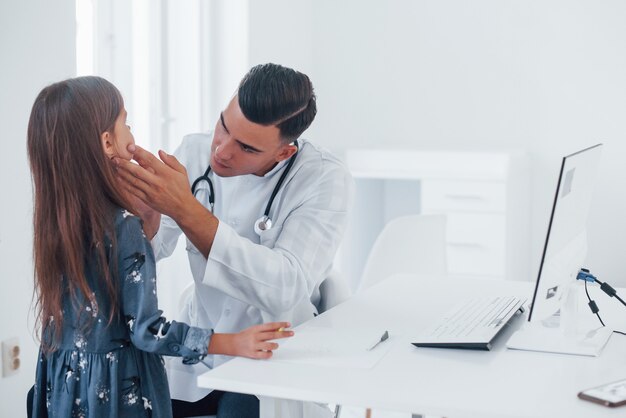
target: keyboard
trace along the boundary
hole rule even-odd
[[[494,339],[509,321],[514,317],[517,312],[523,312],[524,299],[510,296],[499,296],[487,298],[475,298],[462,302],[433,324],[423,333],[412,341],[412,345],[419,347],[459,348],[485,350],[490,350]]]

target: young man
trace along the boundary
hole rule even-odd
[[[333,260],[346,226],[348,208],[353,186],[351,176],[337,158],[306,140],[298,139],[314,120],[316,113],[316,100],[311,82],[305,74],[274,64],[255,66],[242,80],[237,93],[222,113],[213,133],[188,135],[173,156],[160,152],[162,161],[138,147],[132,150],[139,166],[119,161],[120,172],[132,193],[153,209],[143,212],[146,233],[151,238],[157,259],[169,256],[175,248],[180,232],[186,235],[189,260],[195,284],[194,294],[188,306],[189,320],[194,325],[213,328],[217,332],[236,332],[250,325],[277,319],[292,321],[295,326],[317,315],[316,303],[319,299],[319,286],[331,270]],[[170,375],[172,398],[199,402],[195,404],[173,402],[175,409],[180,407],[203,408],[203,414],[219,412],[229,404],[228,409],[240,408],[233,416],[258,416],[258,403],[254,396],[214,393],[196,387],[196,375],[205,372],[205,367],[178,366]],[[222,364],[227,358],[215,357],[210,366]]]

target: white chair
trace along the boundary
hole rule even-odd
[[[395,218],[387,223],[375,241],[366,262],[358,290],[363,290],[392,275],[404,273],[425,274],[436,276],[445,276],[447,271],[446,258],[446,216],[441,214],[434,214],[422,215],[418,214]]]
[[[319,313],[322,313],[347,300],[352,295],[348,284],[345,278],[341,274],[334,270],[332,270],[329,275],[321,284],[319,288],[320,294],[320,300],[317,306]]]
[[[351,293],[350,288],[344,276],[335,270],[331,270],[327,278],[321,283],[319,288],[320,294],[320,300],[317,305],[318,311],[320,314],[349,299]],[[341,405],[336,405],[333,414],[334,418],[338,418],[341,410]]]
[[[446,217],[442,214],[433,214],[423,215],[417,214],[395,218],[388,222],[380,233],[375,241],[367,259],[361,279],[359,290],[365,289],[387,278],[392,275],[404,273],[427,274],[435,276],[445,276],[447,271],[446,250]],[[370,418],[372,413],[371,409],[367,408],[365,412],[366,418]],[[412,417],[420,417],[418,414]]]

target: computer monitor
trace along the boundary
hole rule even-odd
[[[602,143],[568,155],[563,158],[543,252],[528,318],[528,324],[521,330],[516,332],[507,343],[508,348],[537,351],[598,356],[613,331],[597,326],[577,323],[576,303],[578,296],[576,283],[579,270],[584,266],[587,250],[587,218],[593,197],[593,192],[600,161]],[[568,324],[564,324],[566,317]]]
[[[562,307],[569,289],[576,280],[578,272],[584,265],[587,253],[587,217],[592,200],[596,177],[601,155],[602,144],[596,145],[563,157],[552,210],[532,301],[528,317],[528,321],[542,321],[558,312]]]

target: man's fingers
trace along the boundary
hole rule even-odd
[[[153,154],[141,147],[133,144],[127,147],[128,151],[133,155],[133,159],[138,163],[148,165],[148,166],[155,161],[159,161]]]
[[[118,176],[121,180],[120,182],[126,191],[131,194],[140,199],[149,206],[151,207],[151,199],[147,192],[151,190],[151,187],[145,182],[135,177],[131,174],[127,172],[121,172]]]
[[[146,183],[138,178],[131,172],[124,167],[118,167],[117,174],[122,183],[127,187],[132,187],[138,189],[141,183]],[[136,164],[132,164],[133,166]]]
[[[186,170],[184,166],[179,162],[175,156],[168,154],[162,150],[159,150],[159,156],[164,163],[171,168],[181,173],[186,173]]]
[[[150,172],[154,174],[159,173],[167,169],[166,165],[154,155],[148,151],[137,145],[133,146],[133,159],[142,167]],[[129,152],[131,146],[128,146]]]
[[[147,185],[156,185],[158,181],[157,175],[151,171],[131,162],[117,158],[115,161],[118,167],[118,174],[127,182],[139,188],[145,192]]]
[[[121,182],[122,187],[125,191],[127,193],[136,197],[142,201],[147,205],[149,206],[148,197],[145,193],[138,188],[129,183],[125,181]]]

